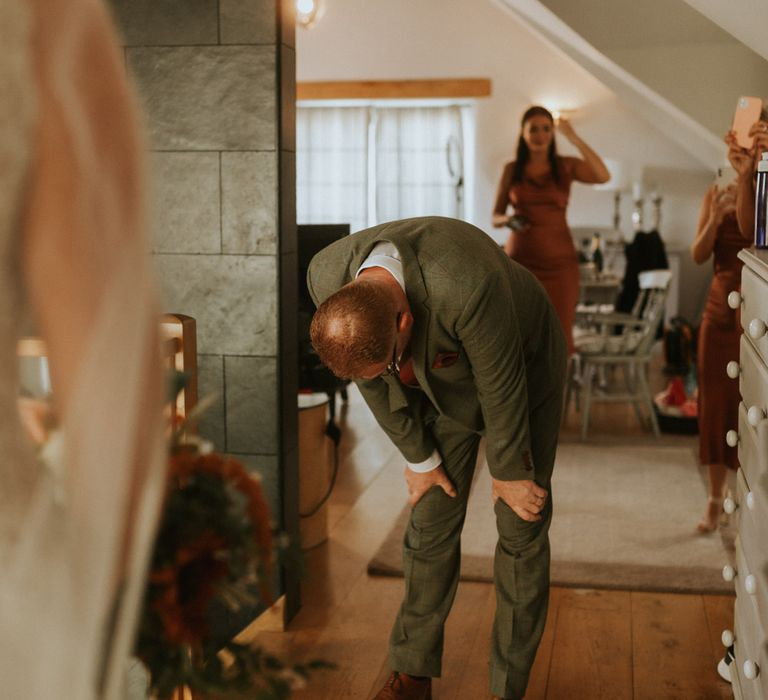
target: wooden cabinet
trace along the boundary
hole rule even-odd
[[[735,567],[725,573],[733,578],[736,594],[734,632],[735,662],[730,665],[734,696],[738,700],[758,700],[768,698],[768,332],[768,251],[743,250],[738,256],[744,261],[741,294],[732,293],[728,304],[741,310],[742,334],[738,370],[741,399],[738,425],[729,436],[729,442],[737,439],[741,468],[737,475],[737,490],[729,509],[735,509],[738,525]]]

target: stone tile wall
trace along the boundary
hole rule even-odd
[[[214,392],[220,399],[201,421],[201,433],[220,449],[238,456],[251,468],[261,472],[276,521],[291,533],[297,530],[296,317],[295,146],[295,95],[294,18],[291,0],[111,0],[113,11],[124,38],[126,63],[136,82],[144,106],[151,151],[153,253],[167,311],[188,314],[197,320],[201,397]],[[282,587],[293,588],[289,579]]]

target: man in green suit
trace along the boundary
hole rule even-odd
[[[394,671],[376,698],[431,698],[431,677],[440,677],[444,626],[459,580],[460,538],[480,437],[485,436],[487,461],[491,473],[498,533],[494,570],[497,599],[490,662],[490,690],[495,698],[522,698],[545,622],[549,587],[549,526],[553,509],[549,492],[561,412],[566,359],[565,341],[559,322],[543,288],[529,272],[509,259],[485,233],[464,221],[431,217],[389,222],[345,237],[315,255],[308,272],[308,288],[318,309],[311,324],[312,341],[322,361],[340,378],[354,379],[376,419],[403,455],[412,511],[404,542],[405,597],[390,637],[390,662]]]

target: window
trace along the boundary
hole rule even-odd
[[[468,218],[466,207],[468,184],[464,169],[465,156],[471,131],[472,107],[467,103],[433,104],[372,102],[364,104],[300,104],[297,113],[297,214],[299,223],[350,223],[353,232],[384,221],[414,216],[433,215]]]

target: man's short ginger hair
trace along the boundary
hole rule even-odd
[[[389,362],[396,334],[397,302],[381,284],[361,278],[346,285],[328,298],[319,306],[312,320],[310,331],[311,341],[322,362],[339,378],[348,379],[360,378],[362,372],[369,366]]]

